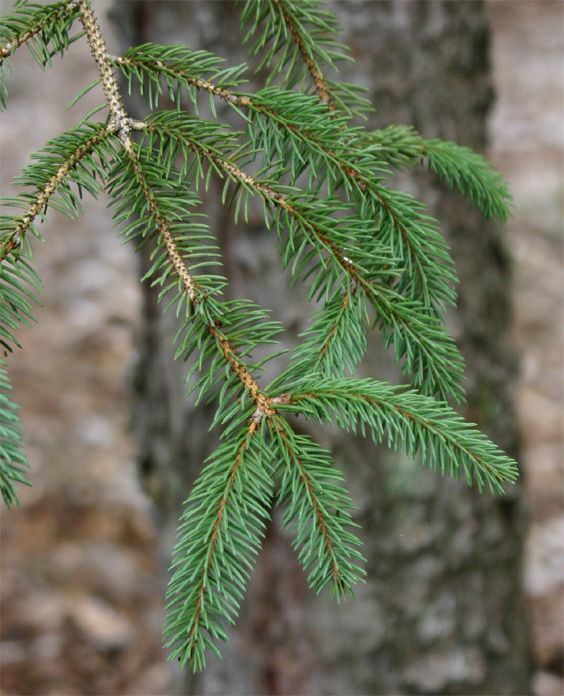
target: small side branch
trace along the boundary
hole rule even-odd
[[[304,41],[283,0],[276,0],[282,16],[297,46],[310,75],[316,87],[320,100],[328,105],[328,108],[333,112],[336,108],[335,104],[330,94],[330,91],[326,81],[321,72],[317,64],[313,59],[307,49]]]
[[[318,498],[315,488],[310,477],[307,472],[301,459],[293,449],[281,425],[277,423],[280,441],[295,465],[297,471],[311,504],[317,525],[321,533],[327,557],[330,561],[332,582],[340,587],[344,585],[342,580],[338,562],[335,555],[333,542],[327,525],[325,522],[325,515],[323,510],[323,506]]]
[[[58,187],[75,166],[98,145],[111,135],[113,129],[105,128],[96,134],[90,136],[82,143],[76,149],[60,166],[57,170],[48,180],[42,189],[38,190],[35,199],[25,212],[14,231],[0,244],[0,263],[12,251],[21,248],[24,239],[34,219],[43,210]]]
[[[0,49],[0,68],[5,59],[9,57],[21,46],[26,43],[45,30],[50,23],[57,24],[60,20],[76,11],[76,6],[74,2],[70,2],[66,4],[60,3],[49,7],[41,8],[38,13],[39,17],[38,21],[32,25],[29,29],[20,34],[16,34],[6,43]]]
[[[168,256],[189,298],[191,305],[194,309],[205,299],[206,293],[201,290],[190,273],[176,245],[172,231],[161,213],[156,199],[149,184],[133,147],[125,148],[129,160],[136,179],[143,193],[150,214],[154,221],[165,247]],[[211,319],[205,323],[208,330],[216,341],[223,356],[245,389],[256,403],[256,410],[251,422],[258,424],[263,416],[271,417],[275,412],[271,404],[276,403],[276,399],[269,398],[260,393],[260,388],[245,364],[237,355],[235,350],[221,328],[219,323]]]
[[[301,406],[311,416],[328,420],[334,419],[338,425],[354,431],[359,422],[370,427],[375,442],[382,441],[386,428],[390,444],[412,456],[420,449],[423,458],[433,467],[439,466],[442,472],[457,476],[463,470],[470,485],[475,480],[480,490],[486,482],[492,491],[503,492],[502,483],[514,481],[517,475],[515,463],[470,424],[466,423],[457,413],[446,404],[412,391],[401,391],[396,387],[369,379],[341,381],[328,379],[321,381],[303,393],[294,392],[289,403]]]
[[[226,482],[222,497],[219,504],[211,533],[209,539],[204,568],[202,574],[200,583],[198,587],[191,627],[187,642],[193,652],[196,648],[196,644],[199,639],[201,618],[203,609],[208,579],[213,562],[220,531],[226,510],[243,457],[249,447],[251,439],[257,428],[257,423],[253,420],[249,425],[244,438],[240,445]]]
[[[358,549],[361,544],[360,540],[351,532],[355,525],[350,514],[354,506],[346,490],[341,483],[343,476],[334,466],[330,453],[322,448],[307,436],[294,433],[283,418],[277,415],[269,425],[274,450],[277,454],[279,482],[278,501],[284,504],[283,523],[286,528],[295,531],[294,547],[298,548],[300,562],[307,573],[310,586],[318,593],[329,582],[332,595],[339,599],[352,592],[353,587],[365,573],[361,566],[363,559]]]

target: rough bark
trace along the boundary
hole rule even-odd
[[[223,662],[210,658],[208,671],[198,677],[176,675],[175,691],[187,693],[304,694],[472,694],[530,694],[530,643],[521,579],[524,518],[520,484],[513,487],[503,499],[482,494],[360,440],[328,431],[321,436],[343,467],[357,506],[368,563],[368,580],[354,599],[339,606],[308,591],[301,569],[275,514],[237,626],[228,645],[222,646]],[[412,124],[426,137],[442,137],[482,151],[487,142],[486,118],[492,99],[488,60],[488,29],[480,2],[453,3],[448,0],[403,2],[341,1],[332,5],[345,25],[344,42],[351,46],[358,66],[346,69],[343,78],[367,86],[377,110],[371,125]],[[429,176],[402,176],[399,184],[426,201],[451,244],[460,279],[460,301],[450,325],[468,363],[468,404],[463,412],[511,455],[519,455],[513,397],[516,363],[508,338],[510,274],[498,233],[454,193],[442,191]],[[211,413],[184,399],[183,366],[172,363],[171,320],[162,318],[153,292],[145,288],[145,324],[135,385],[136,402],[133,420],[142,446],[141,473],[154,500],[165,568],[181,503],[215,443],[208,431]],[[211,225],[222,241],[233,296],[251,296],[272,310],[295,333],[304,327],[303,291],[289,288],[288,279],[279,273],[274,240],[267,238],[258,212],[247,228],[235,227],[229,215],[223,214],[212,189],[207,202]],[[233,2],[150,2],[118,3],[116,10],[120,25],[132,29],[125,43],[182,43],[224,54],[230,62],[242,62],[237,8]],[[372,349],[362,373],[395,382],[401,379],[388,357]]]

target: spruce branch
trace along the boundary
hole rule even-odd
[[[38,153],[15,181],[20,184],[33,189],[33,193],[25,193],[2,201],[4,208],[11,207],[23,209],[23,215],[0,215],[0,344],[6,351],[12,351],[14,345],[21,347],[15,333],[23,325],[30,326],[35,319],[32,305],[41,305],[38,296],[43,292],[41,279],[33,267],[33,250],[28,238],[30,232],[42,242],[42,237],[34,223],[37,216],[44,218],[48,205],[73,219],[81,213],[80,199],[83,189],[96,196],[105,183],[106,174],[102,163],[114,156],[111,142],[111,131],[102,124],[86,124],[53,139]],[[75,184],[76,192],[70,185]]]
[[[517,476],[514,462],[448,406],[447,398],[462,400],[462,358],[441,321],[445,304],[455,302],[455,274],[447,245],[421,203],[386,186],[392,169],[424,163],[446,183],[459,189],[489,217],[509,214],[507,186],[482,158],[449,142],[423,140],[412,128],[396,127],[371,133],[350,124],[350,117],[367,107],[350,86],[330,81],[326,69],[349,55],[336,41],[339,25],[317,0],[249,0],[242,11],[249,37],[262,28],[250,54],[263,53],[261,65],[271,69],[266,87],[253,94],[239,91],[247,66],[224,67],[223,61],[209,52],[144,44],[119,57],[109,54],[89,0],[72,0],[43,7],[22,2],[0,30],[0,62],[26,42],[43,68],[70,44],[69,31],[75,17],[80,19],[103,87],[110,119],[104,124],[84,123],[48,143],[16,181],[32,190],[6,201],[24,213],[0,217],[0,345],[9,350],[18,343],[13,332],[34,320],[32,309],[42,284],[32,265],[31,233],[41,239],[34,221],[50,207],[74,218],[80,213],[83,190],[96,197],[103,188],[109,193],[121,235],[138,246],[152,245],[146,278],[158,289],[158,299],[177,312],[176,359],[193,360],[186,379],[201,399],[217,402],[213,425],[222,427],[221,445],[209,459],[188,499],[180,524],[168,596],[167,645],[180,662],[202,670],[207,647],[218,653],[214,640],[226,640],[226,627],[235,619],[275,496],[285,508],[283,520],[315,591],[329,584],[337,599],[345,596],[364,575],[352,511],[354,506],[328,453],[309,437],[294,432],[284,412],[365,432],[412,456],[418,452],[430,466],[496,492]],[[195,191],[215,174],[223,181],[223,204],[246,217],[251,195],[262,201],[266,228],[276,231],[282,267],[310,284],[309,299],[321,302],[285,370],[262,390],[257,374],[278,352],[256,362],[255,350],[278,342],[281,326],[252,301],[221,299],[228,280],[218,273],[222,253],[199,208],[201,200]],[[16,504],[15,483],[26,483],[21,426],[0,357],[0,488],[8,505]],[[418,391],[351,377],[367,349],[367,330],[373,320]],[[177,107],[136,122],[127,115],[113,68],[120,68],[131,88],[136,82],[152,109],[166,92]],[[244,119],[244,133],[198,118],[198,96],[207,93],[215,117],[214,98],[223,99]],[[181,91],[189,95],[196,117],[182,113]],[[310,81],[312,94],[295,92]],[[272,86],[278,76],[284,88]]]
[[[0,68],[6,58],[10,56],[22,45],[28,44],[31,52],[42,67],[51,64],[50,58],[58,52],[62,55],[71,42],[68,36],[68,31],[78,14],[76,3],[64,1],[48,5],[42,5],[35,3],[21,4],[12,15],[3,18],[0,28]]]
[[[98,24],[87,0],[76,0],[77,5],[91,51],[100,74],[104,91],[111,116],[111,130],[118,131],[135,177],[143,193],[150,213],[164,242],[168,256],[186,291],[193,307],[201,301],[197,288],[178,251],[168,225],[159,212],[157,204],[142,170],[135,148],[130,137],[131,128],[141,130],[144,125],[129,118],[126,113],[108,52]],[[249,372],[245,364],[234,355],[234,351],[228,339],[223,335],[216,322],[212,320],[207,327],[217,343],[225,359],[229,363],[244,387],[251,395],[260,410],[266,413],[270,410],[265,398],[260,392],[258,385]]]
[[[207,160],[237,182],[243,190],[261,196],[269,211],[273,208],[278,212],[266,218],[267,226],[274,224],[282,241],[283,267],[294,257],[293,276],[316,273],[310,294],[328,298],[335,287],[361,286],[378,315],[377,324],[382,327],[386,348],[393,343],[397,360],[405,360],[404,370],[413,376],[413,382],[429,394],[437,394],[445,401],[450,396],[463,400],[463,362],[454,343],[437,319],[426,312],[419,301],[406,299],[386,282],[376,282],[383,277],[389,281],[388,263],[378,268],[379,257],[374,258],[374,247],[361,244],[369,223],[353,215],[336,220],[332,214],[347,210],[347,205],[335,199],[320,200],[315,196],[295,195],[296,189],[290,189],[294,195],[283,195],[284,187],[258,180],[241,169],[212,143],[204,142],[211,129],[203,130],[199,120],[174,112],[161,112],[151,118],[145,127],[149,132],[158,133],[163,140],[179,142],[179,148],[170,150],[167,156],[172,160],[184,145],[184,158],[188,160],[187,151]],[[283,229],[290,233],[286,241],[282,240]],[[317,258],[317,264],[311,265],[313,255]],[[214,128],[213,137],[218,138],[218,132]],[[368,274],[365,265],[371,269]]]
[[[512,199],[505,182],[500,174],[496,172],[486,160],[469,148],[460,146],[455,143],[437,139],[424,141],[423,155],[425,156],[429,170],[437,174],[440,180],[445,182],[452,188],[456,188],[480,210],[486,219],[498,218],[503,223],[510,217],[511,213],[510,203]]]
[[[297,531],[292,545],[299,550],[299,559],[308,575],[308,583],[318,594],[329,582],[331,589],[331,595],[339,599],[348,593],[353,595],[353,586],[367,574],[359,565],[365,561],[357,548],[362,544],[349,530],[355,527],[350,513],[354,506],[348,494],[341,484],[343,476],[332,464],[330,453],[306,436],[295,434],[284,419],[277,415],[268,424],[272,440],[278,454],[279,462],[275,470],[280,476],[278,502],[287,505],[282,519],[288,531]]]
[[[108,139],[113,129],[102,124],[84,126],[54,139],[46,148],[35,157],[36,161],[24,170],[16,182],[28,186],[36,186],[36,192],[29,201],[27,196],[16,199],[4,199],[4,203],[10,203],[19,207],[26,206],[23,216],[14,219],[14,229],[7,234],[4,228],[0,237],[0,264],[9,253],[22,248],[27,233],[31,230],[35,236],[42,238],[32,225],[35,219],[51,202],[52,196],[66,187],[65,180],[79,164]],[[79,179],[83,186],[89,187],[92,194],[99,188],[94,182],[94,177],[84,178]],[[72,214],[76,208],[76,200],[72,206],[58,205],[58,209],[67,214]],[[96,167],[95,171],[100,172],[100,168]]]
[[[301,32],[296,15],[292,16],[289,8],[283,0],[274,0],[286,25],[288,28],[306,66],[321,101],[327,104],[329,109],[332,111],[336,110],[335,102],[330,94],[328,85],[321,72],[320,68],[312,55],[311,47],[314,43],[305,39]],[[326,30],[327,27],[326,23],[322,28]]]
[[[316,375],[342,377],[347,372],[352,375],[360,363],[367,349],[367,328],[370,324],[367,305],[366,294],[361,290],[352,287],[343,293],[337,292],[318,310],[314,314],[310,325],[301,336],[302,341],[293,351],[289,365],[274,381],[269,387],[277,389],[278,385],[308,375]]]
[[[174,571],[168,590],[168,611],[165,629],[166,647],[172,648],[171,659],[177,658],[183,666],[187,661],[195,669],[202,669],[205,665],[204,651],[207,647],[219,655],[213,640],[227,640],[225,625],[234,623],[254,558],[258,552],[268,516],[273,488],[270,466],[271,455],[257,422],[253,420],[247,425],[241,425],[241,419],[238,427],[209,459],[207,465],[192,490],[180,522],[172,567]]]
[[[372,110],[372,104],[357,95],[363,90],[359,87],[331,81],[325,76],[322,66],[326,64],[336,71],[335,63],[344,60],[350,60],[349,49],[336,41],[341,27],[332,13],[322,9],[323,4],[315,0],[265,0],[259,3],[247,0],[242,13],[242,22],[250,27],[243,41],[247,42],[253,34],[260,32],[258,38],[249,50],[249,57],[254,56],[269,47],[257,70],[266,66],[270,71],[267,86],[279,75],[286,71],[281,83],[289,89],[303,83],[307,75],[311,79],[316,93],[331,111],[340,111],[349,116]]]
[[[412,127],[398,126],[392,126],[362,136],[362,143],[376,145],[380,157],[394,168],[403,169],[409,166],[424,164],[428,170],[436,174],[440,180],[458,191],[480,210],[486,219],[496,218],[505,223],[511,214],[511,196],[504,180],[483,157],[470,149],[451,142],[438,139],[424,140]]]
[[[362,433],[369,429],[375,442],[381,442],[387,430],[388,445],[413,457],[418,451],[430,467],[457,478],[463,473],[469,485],[476,484],[480,491],[486,483],[491,492],[503,492],[503,483],[515,481],[518,474],[515,462],[506,455],[471,424],[467,422],[447,405],[417,392],[369,379],[360,380],[344,379],[311,380],[308,384],[293,389],[291,384],[285,384],[291,394],[288,404],[280,406],[281,410],[294,410],[305,416],[322,422],[333,421],[339,426],[354,432],[360,427]]]
[[[89,45],[99,73],[110,114],[110,125],[117,132],[126,149],[130,149],[130,130],[138,128],[138,124],[128,117],[125,110],[110,57],[98,23],[88,1],[89,0],[71,0],[71,4],[76,5],[79,11],[80,20],[83,26]]]
[[[274,413],[270,399],[263,394],[252,374],[251,368],[239,355],[229,336],[229,332],[225,325],[230,326],[233,333],[238,327],[228,304],[214,302],[209,290],[202,287],[194,278],[187,268],[185,260],[179,250],[172,227],[167,221],[158,198],[153,191],[146,171],[138,155],[139,147],[132,143],[125,150],[126,156],[145,203],[147,214],[158,233],[159,241],[164,247],[170,267],[178,277],[183,289],[189,300],[186,306],[186,317],[189,322],[193,312],[198,321],[204,326],[224,361],[235,375],[244,389],[255,403],[256,413],[269,416]],[[268,325],[259,334],[261,342],[270,342],[274,340],[273,332],[279,331],[278,327]],[[185,340],[181,349],[184,353],[184,358],[198,346]],[[201,387],[206,393],[216,380],[207,378]],[[209,371],[210,376],[219,370],[219,366]],[[119,194],[121,188],[117,187],[113,192],[114,196]],[[153,274],[156,269],[154,266],[149,273]],[[167,276],[171,271],[164,271]],[[164,284],[164,277],[160,282]]]
[[[456,282],[454,267],[447,245],[440,233],[436,222],[424,213],[424,206],[405,194],[390,190],[382,183],[389,175],[377,148],[363,147],[363,130],[346,128],[342,119],[331,119],[320,103],[317,107],[307,95],[293,94],[282,99],[278,90],[263,90],[253,97],[246,97],[237,104],[248,108],[254,117],[268,118],[270,127],[253,128],[251,122],[248,131],[256,149],[266,153],[274,153],[284,165],[291,157],[291,181],[295,181],[308,165],[310,169],[309,189],[326,182],[330,192],[342,183],[348,196],[354,200],[361,215],[372,223],[374,239],[390,245],[398,260],[403,263],[400,286],[400,292],[411,298],[422,300],[432,314],[439,315],[444,307],[444,303],[455,304],[456,296],[450,285]],[[292,147],[277,141],[275,128],[281,130]]]
[[[42,69],[52,65],[52,57],[58,53],[62,56],[71,43],[80,38],[80,34],[70,38],[69,32],[77,15],[76,7],[66,2],[58,2],[52,5],[43,6],[35,3],[17,5],[12,15],[3,18],[0,27],[0,109],[5,110],[8,93],[4,77],[4,65],[10,71],[7,60],[21,45],[26,45],[36,61]]]
[[[20,253],[16,258],[10,257],[3,260],[0,266],[0,345],[5,355],[13,350],[13,346],[22,347],[14,332],[18,331],[23,325],[30,326],[35,320],[33,313],[33,305],[40,305],[38,295],[42,293],[42,286],[41,281],[30,262],[31,258],[28,254]]]
[[[273,88],[264,89],[253,95],[213,84],[209,73],[219,75],[219,69],[207,54],[203,56],[179,51],[179,47],[166,48],[144,45],[125,60],[117,61],[130,82],[135,76],[150,103],[157,101],[162,77],[173,101],[179,101],[179,85],[188,92],[197,111],[197,101],[193,89],[203,90],[224,100],[240,114],[242,109],[249,112],[248,133],[255,149],[263,153],[265,165],[272,165],[276,157],[279,163],[290,166],[290,179],[293,184],[307,167],[310,171],[308,189],[317,189],[323,183],[327,183],[329,194],[343,183],[348,196],[353,196],[361,213],[374,227],[374,239],[390,245],[399,260],[404,261],[399,289],[400,293],[423,302],[433,315],[438,316],[446,304],[455,305],[456,295],[451,286],[457,281],[447,244],[440,233],[436,222],[424,214],[424,206],[406,194],[389,190],[379,182],[390,174],[382,164],[402,140],[394,130],[395,138],[388,136],[386,145],[367,146],[363,130],[346,128],[346,118],[331,114],[317,98]],[[418,138],[416,153],[419,158],[422,154],[422,140]],[[202,80],[192,74],[206,76]],[[413,152],[405,146],[403,152]]]
[[[128,81],[130,94],[134,78],[138,83],[141,95],[148,100],[151,109],[158,107],[159,98],[166,90],[171,101],[179,104],[181,87],[190,98],[197,114],[197,105],[196,92],[205,91],[224,100],[233,105],[240,106],[239,99],[231,90],[246,80],[242,76],[247,68],[246,64],[225,68],[223,59],[203,50],[194,51],[182,45],[164,46],[147,43],[140,46],[131,48],[122,56],[110,56],[110,62],[119,68]]]

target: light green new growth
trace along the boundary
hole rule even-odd
[[[413,129],[398,125],[372,133],[351,121],[371,108],[356,87],[329,79],[337,62],[351,57],[337,41],[339,24],[318,0],[247,0],[240,13],[250,52],[270,74],[265,87],[254,93],[244,91],[246,65],[226,67],[219,57],[183,46],[138,45],[119,58],[108,53],[88,0],[39,5],[21,0],[0,27],[0,68],[25,43],[43,69],[74,40],[86,35],[100,76],[76,98],[101,82],[106,99],[107,119],[94,123],[94,114],[48,143],[16,179],[24,192],[5,202],[0,228],[0,403],[0,486],[7,506],[17,504],[15,483],[27,483],[21,426],[5,368],[21,325],[29,325],[42,288],[33,264],[33,237],[43,241],[36,225],[50,207],[78,219],[83,194],[109,193],[121,235],[137,247],[151,246],[151,267],[145,278],[159,289],[159,299],[177,313],[176,358],[196,357],[187,379],[202,398],[217,403],[214,425],[222,429],[221,445],[210,457],[189,496],[180,523],[168,596],[166,645],[180,662],[202,670],[207,647],[214,652],[236,617],[275,497],[311,586],[317,593],[327,585],[339,600],[365,575],[352,515],[354,507],[330,454],[307,436],[295,433],[286,413],[363,433],[413,457],[418,452],[429,467],[497,492],[517,477],[516,464],[446,403],[463,400],[463,361],[442,320],[445,307],[456,303],[454,266],[439,228],[420,202],[387,186],[391,171],[422,164],[473,202],[487,217],[508,218],[510,199],[504,182],[479,155],[449,142],[423,140]],[[253,355],[257,347],[277,343],[283,327],[268,318],[268,312],[247,300],[222,300],[228,280],[221,275],[221,251],[200,207],[199,192],[214,178],[223,182],[223,201],[238,219],[246,218],[249,200],[255,197],[263,205],[265,229],[275,233],[283,269],[309,286],[309,298],[321,302],[285,370],[267,387],[260,389],[255,376],[279,351],[260,361]],[[376,326],[412,385],[398,388],[373,379],[352,378],[367,348],[369,331]],[[176,105],[136,122],[126,114],[115,72],[155,110],[163,94]],[[218,121],[199,118],[200,99],[225,102],[240,116],[240,132]],[[0,93],[2,108],[8,97],[2,74]]]

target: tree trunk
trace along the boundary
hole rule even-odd
[[[515,694],[530,693],[530,641],[521,580],[524,516],[519,483],[503,498],[482,494],[360,439],[327,430],[320,436],[343,468],[358,510],[369,576],[355,598],[340,605],[309,591],[296,557],[275,513],[236,628],[232,630],[230,643],[222,647],[223,662],[210,657],[207,671],[195,677],[175,675],[177,693],[234,694]],[[488,30],[481,2],[341,0],[331,5],[345,26],[343,41],[351,47],[357,64],[344,70],[343,79],[367,86],[377,111],[370,123],[374,128],[396,123],[413,125],[426,137],[441,137],[483,151],[486,144],[486,118],[493,97],[488,62]],[[509,341],[509,268],[496,226],[485,223],[457,194],[443,191],[429,175],[403,176],[397,184],[425,200],[450,242],[460,278],[458,310],[449,323],[467,361],[468,403],[463,412],[513,457],[519,453],[512,393],[517,365]],[[156,305],[156,294],[145,286],[145,325],[135,385],[134,423],[141,445],[141,473],[154,502],[165,568],[168,562],[180,507],[218,436],[208,433],[211,413],[184,398],[183,366],[172,362],[174,325]],[[221,239],[232,296],[251,297],[272,310],[294,334],[305,328],[305,290],[289,287],[288,278],[280,273],[275,241],[267,237],[258,210],[247,227],[235,226],[230,215],[222,213],[216,189],[206,196],[211,226]],[[114,14],[119,24],[131,32],[125,43],[180,43],[225,55],[231,65],[245,60],[238,31],[239,11],[233,2],[152,2],[118,3]],[[372,348],[361,373],[396,383],[402,379],[388,356]]]

